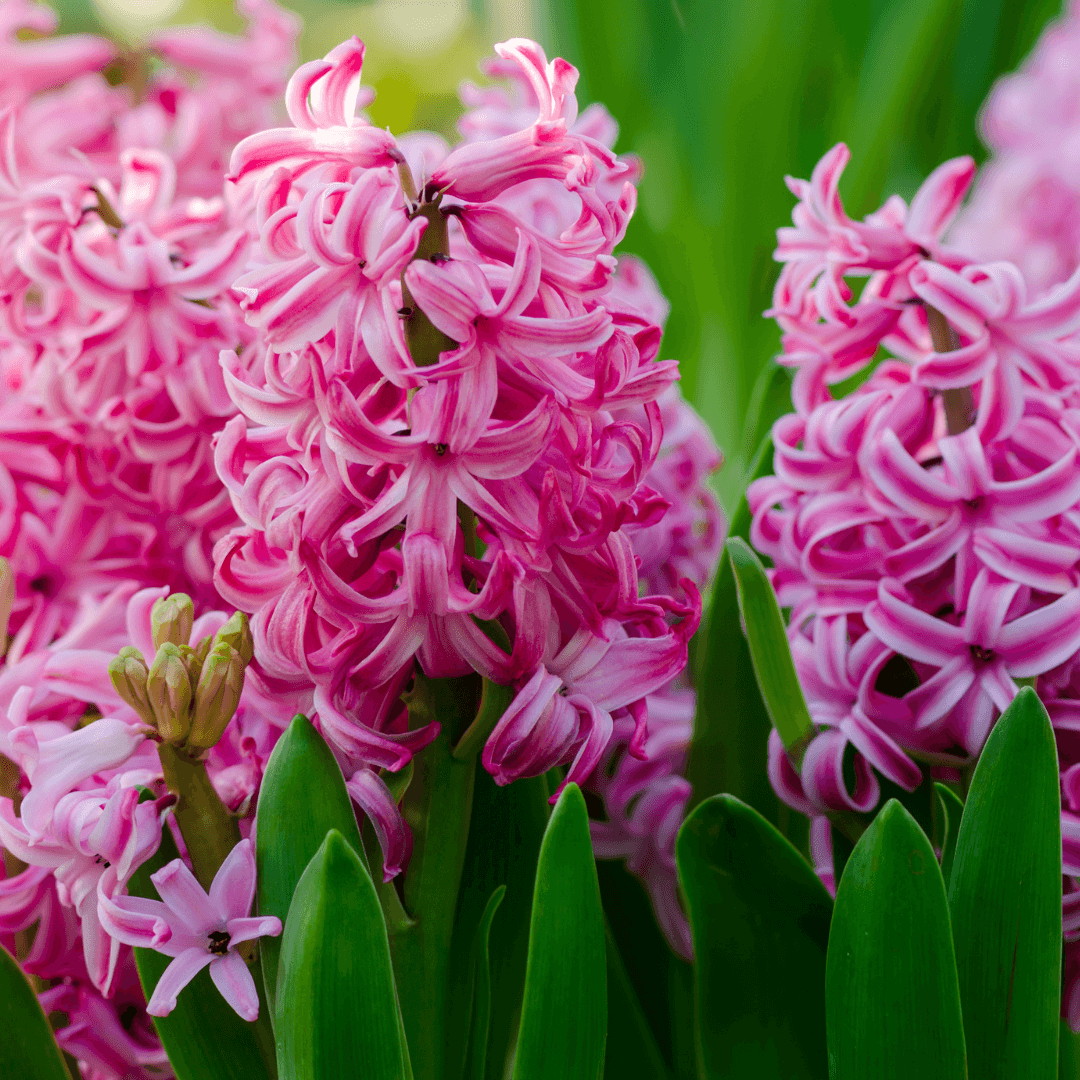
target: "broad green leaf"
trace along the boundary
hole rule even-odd
[[[285,928],[279,962],[275,1026],[280,1080],[321,1080],[360,1075],[366,1080],[411,1080],[412,1074],[399,1011],[383,914],[369,872],[352,845],[335,829],[331,829],[296,885]]]
[[[528,959],[521,1020],[513,1070],[514,1080],[599,1080],[603,1073],[607,1023],[606,937],[585,801],[576,784],[566,785],[551,816],[540,850],[530,927]]]
[[[1061,873],[1060,793],[1055,738],[1046,710],[1032,688],[1022,688],[987,739],[974,774],[959,829],[949,893],[971,1074],[981,1080],[1006,1080],[1051,1076],[1056,1066],[1061,977]]]
[[[500,886],[492,895],[485,909],[477,931],[473,948],[473,966],[472,1011],[470,1021],[470,1031],[463,1080],[484,1080],[486,1069],[491,1010],[490,937],[491,924],[506,892],[506,886]]]
[[[740,610],[753,667],[768,716],[794,762],[798,764],[813,733],[813,726],[795,670],[777,598],[759,558],[740,536],[727,540],[726,549],[734,574]]]
[[[0,947],[0,1033],[0,1076],[21,1080],[72,1080],[52,1031],[32,986],[14,958],[4,949]]]
[[[960,824],[964,810],[964,804],[954,792],[943,784],[935,783],[937,802],[946,817],[946,833],[942,847],[941,868],[947,890],[951,881],[951,876]]]
[[[448,1060],[460,1069],[464,1060],[470,1018],[472,945],[492,891],[504,884],[507,891],[490,931],[489,957],[492,992],[486,1080],[505,1080],[519,1022],[527,959],[529,924],[537,862],[541,843],[550,814],[548,785],[544,776],[520,780],[500,788],[485,770],[477,769],[473,805],[452,944],[447,1023]]]
[[[642,1008],[614,938],[609,927],[606,934],[607,955],[608,1025],[604,1074],[605,1080],[623,1080],[630,1076],[639,1077],[643,1080],[670,1080],[670,1074]]]
[[[697,678],[698,698],[685,775],[692,785],[691,807],[712,795],[727,791],[751,805],[776,825],[780,820],[780,805],[767,776],[767,743],[771,725],[754,673],[747,641],[741,630],[737,589],[730,557],[726,551],[722,555],[715,578],[700,651]],[[744,495],[732,517],[728,535],[749,539],[751,515]],[[763,440],[751,469],[751,480],[772,470],[773,450],[771,438]]]
[[[264,997],[260,992],[260,1017],[254,1025],[241,1019],[225,1001],[213,983],[208,968],[204,968],[178,995],[177,1006],[167,1017],[154,1017],[153,1023],[178,1080],[273,1080],[274,1052],[269,1011]],[[162,843],[154,857],[136,871],[129,882],[128,891],[132,896],[160,899],[149,875],[179,856],[170,831],[166,827],[162,834]],[[148,999],[172,958],[151,949],[135,948],[134,953],[139,978]],[[261,990],[259,973],[253,970],[257,987]]]
[[[720,794],[699,805],[682,826],[676,844],[676,861],[694,937],[696,1017],[699,1061],[704,1079],[808,1080],[827,1076],[824,1003],[825,964],[832,902],[823,885],[796,849],[761,815],[732,796]]]
[[[360,854],[363,850],[357,820],[341,769],[325,741],[308,718],[297,714],[275,746],[266,767],[257,803],[256,860],[258,869],[257,904],[260,914],[277,916],[285,923],[296,884],[330,829],[337,829]],[[260,945],[266,993],[274,1017],[278,961],[282,938],[263,938]]]
[[[890,800],[856,845],[838,888],[828,947],[826,999],[830,1080],[963,1080],[967,1075],[959,992],[945,888],[932,846],[912,816],[895,800]]]

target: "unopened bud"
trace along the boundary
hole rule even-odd
[[[7,629],[14,601],[15,587],[15,579],[14,574],[6,558],[0,557],[0,657],[6,650]]]
[[[195,692],[192,727],[188,739],[188,746],[193,752],[208,749],[216,744],[236,711],[244,685],[245,664],[239,652],[226,642],[218,642],[210,652],[202,666],[201,675]]]
[[[192,648],[198,659],[200,666],[205,660],[214,643],[214,639],[211,635],[206,635]]]
[[[245,666],[251,662],[254,652],[253,638],[250,630],[248,616],[241,612],[234,612],[227,622],[220,628],[215,636],[214,645],[223,642],[228,644],[238,652]]]
[[[194,605],[189,595],[182,593],[176,593],[160,599],[155,602],[151,610],[151,627],[154,646],[158,650],[166,641],[178,646],[188,644],[194,621]]]
[[[156,726],[163,739],[170,742],[182,742],[190,730],[191,716],[192,688],[186,665],[178,646],[171,642],[165,642],[159,648],[148,673],[147,684],[148,699],[157,721]]]
[[[149,725],[156,727],[156,718],[150,704],[147,689],[148,668],[140,651],[132,646],[127,646],[120,650],[119,654],[109,662],[108,671],[111,682],[120,697]]]
[[[199,650],[185,644],[178,647],[185,665],[192,687],[197,686],[205,655],[200,656]]]

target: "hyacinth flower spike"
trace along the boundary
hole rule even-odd
[[[164,902],[123,895],[112,899],[99,886],[99,917],[111,936],[136,947],[151,948],[174,958],[161,977],[146,1008],[150,1015],[167,1016],[176,1006],[178,993],[206,966],[223,997],[242,1018],[250,1022],[258,1018],[259,1004],[254,980],[236,946],[259,937],[281,935],[282,925],[277,917],[248,917],[255,893],[256,867],[251,840],[243,840],[234,848],[214,878],[208,895],[181,859],[175,859],[150,877]]]

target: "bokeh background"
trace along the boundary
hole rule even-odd
[[[638,211],[622,247],[647,259],[673,305],[663,352],[681,362],[684,392],[709,422],[728,458],[716,485],[728,507],[740,493],[746,465],[774,410],[759,376],[779,347],[777,330],[763,316],[777,271],[772,258],[776,227],[788,221],[793,200],[782,181],[784,173],[807,177],[825,149],[842,138],[854,153],[841,189],[850,212],[861,217],[894,191],[908,198],[938,162],[963,152],[985,157],[977,132],[978,112],[994,79],[1019,65],[1047,22],[1060,13],[1062,0],[365,0],[297,0],[289,5],[304,17],[303,60],[320,56],[350,33],[368,43],[365,82],[377,89],[371,119],[397,132],[424,127],[452,136],[460,81],[478,78],[477,62],[505,37],[530,35],[580,68],[579,102],[603,101],[621,123],[618,151],[639,153],[646,165]],[[53,0],[65,30],[106,29],[133,42],[157,25],[204,20],[228,30],[240,26],[230,0]]]

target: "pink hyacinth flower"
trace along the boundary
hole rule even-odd
[[[235,847],[216,874],[208,895],[181,859],[174,860],[150,877],[164,902],[129,896],[111,898],[99,888],[99,916],[104,927],[117,939],[133,946],[152,948],[174,958],[161,977],[147,1006],[149,1015],[166,1016],[176,1007],[178,993],[208,964],[212,980],[231,1007],[246,1021],[258,1019],[259,1005],[254,979],[236,948],[240,943],[264,936],[279,936],[283,927],[278,917],[248,917],[255,891],[256,869],[251,840],[243,840]]]

